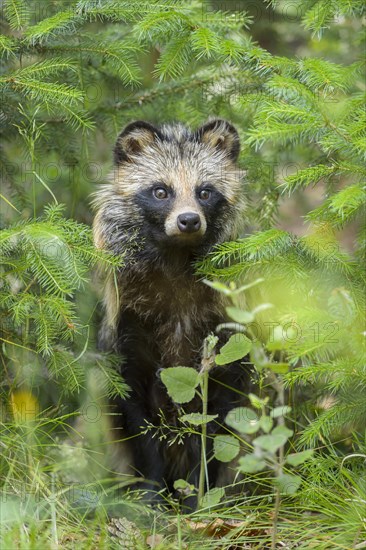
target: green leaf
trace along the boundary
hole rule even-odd
[[[197,426],[205,424],[217,418],[218,417],[217,413],[216,415],[204,415],[200,413],[189,413],[191,414],[186,414],[181,416],[179,419],[182,422],[186,422]]]
[[[294,495],[297,491],[302,483],[302,479],[300,476],[289,474],[282,474],[274,479],[274,483],[279,489],[281,494],[288,495]]]
[[[210,507],[214,506],[219,503],[224,496],[225,492],[223,488],[215,487],[205,494],[201,502],[201,507],[205,508],[206,507]]]
[[[287,406],[279,406],[281,407],[276,407],[270,412],[270,416],[273,418],[277,418],[281,416],[284,416],[290,413],[291,411],[291,407]]]
[[[285,374],[289,372],[290,366],[288,363],[267,363],[265,366],[265,368],[267,368],[271,370],[275,373],[278,374]]]
[[[280,324],[274,328],[273,333],[270,337],[270,340],[266,344],[266,348],[270,351],[279,351],[286,348],[286,341],[285,337],[289,339],[296,337],[296,335],[293,331],[292,327],[288,327],[286,331]]]
[[[255,473],[260,471],[264,469],[266,465],[265,461],[259,459],[253,454],[249,454],[239,459],[239,471],[243,473]]]
[[[246,336],[241,333],[236,333],[230,337],[229,341],[220,349],[220,354],[216,356],[215,361],[217,365],[223,365],[228,364],[241,359],[247,355],[251,349],[252,343]]]
[[[222,283],[218,281],[212,281],[205,279],[202,281],[208,286],[228,296],[232,294],[232,290]]]
[[[260,304],[253,309],[251,313],[255,317],[256,314],[266,310],[271,309],[274,307],[273,304],[269,303],[263,303],[261,304]]]
[[[276,426],[272,432],[273,435],[281,435],[286,436],[287,439],[293,435],[293,430],[290,429],[285,426],[279,425],[281,426]]]
[[[172,367],[161,370],[161,379],[167,389],[169,395],[175,403],[185,403],[191,401],[195,394],[195,389],[198,385],[200,381],[200,377],[198,372],[195,369],[187,367]]]
[[[286,458],[286,462],[291,465],[293,466],[297,466],[303,463],[312,457],[314,453],[314,449],[309,449],[304,451],[296,453],[289,454]]]
[[[267,397],[263,399],[256,395],[252,393],[249,393],[248,395],[251,405],[255,408],[259,410],[260,410],[264,407],[265,407],[268,402],[269,398]]]
[[[191,484],[186,481],[187,480],[181,479],[177,479],[179,480],[174,481],[173,488],[176,490],[180,490],[189,493],[193,491],[195,487]]]
[[[270,434],[257,437],[253,442],[253,444],[258,446],[262,449],[269,452],[274,453],[287,442],[289,438],[294,432],[284,426],[277,426]]]
[[[268,416],[265,415],[260,418],[260,426],[265,433],[269,433],[273,426],[273,419],[269,416]]]
[[[244,311],[238,308],[234,307],[227,307],[226,310],[228,316],[236,322],[242,324],[249,323],[253,321],[255,317],[254,316],[251,312]]]
[[[245,285],[239,286],[241,287],[236,288],[231,292],[234,294],[240,294],[249,289],[263,282],[264,280],[263,278],[259,278],[254,281]]]
[[[260,423],[257,414],[251,409],[244,407],[237,407],[239,408],[232,409],[227,415],[225,419],[226,424],[240,433],[251,434],[256,433],[260,427]]]
[[[273,454],[281,447],[286,443],[288,438],[280,434],[276,435],[269,434],[267,435],[263,435],[258,437],[254,439],[253,444],[260,447],[260,448]]]
[[[216,459],[222,462],[229,462],[235,458],[238,454],[240,449],[240,445],[238,439],[230,435],[219,435],[214,438],[214,454]]]

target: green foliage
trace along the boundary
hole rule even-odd
[[[284,471],[285,465],[298,466],[312,457],[313,451],[309,450],[289,454],[287,459],[284,455],[285,446],[294,432],[285,426],[283,417],[291,412],[291,407],[282,405],[267,411],[268,397],[264,398],[249,393],[249,398],[253,409],[246,407],[238,407],[231,410],[225,418],[225,423],[240,436],[220,434],[214,436],[213,447],[214,457],[221,462],[231,462],[240,454],[242,438],[249,435],[256,435],[252,442],[253,452],[239,457],[239,472],[244,473],[257,473],[265,469],[273,470],[276,495],[275,515],[279,510],[279,499],[281,494],[294,495],[300,487],[302,480],[298,475]],[[215,422],[217,415],[207,415],[208,383],[208,376],[215,363],[230,368],[230,363],[245,359],[247,355],[251,351],[251,359],[260,374],[267,371],[272,379],[270,383],[282,397],[284,391],[282,378],[278,375],[288,372],[289,364],[275,362],[266,357],[248,325],[239,324],[235,329],[243,331],[232,335],[227,343],[220,349],[220,353],[214,354],[214,347],[218,338],[208,337],[205,342],[201,368],[200,372],[188,367],[177,367],[165,369],[161,372],[161,379],[173,401],[180,404],[190,402],[196,395],[196,389],[200,384],[202,404],[202,413],[183,414],[180,418],[182,422],[201,427],[201,476],[205,475],[206,469],[205,465],[209,457],[205,455],[207,432],[206,427],[208,423]],[[230,298],[234,307],[228,307],[227,311],[232,320],[252,323],[259,312],[269,309],[269,304],[259,305],[250,315],[247,311],[239,309],[239,299],[244,292],[263,281],[258,281],[237,289],[233,282],[228,286],[221,283],[206,281],[208,285]],[[210,489],[202,496],[202,486],[206,483],[200,479],[199,506],[215,505],[222,497],[217,502],[214,496],[218,488]],[[275,349],[282,349],[281,339]],[[252,340],[242,333],[247,330]],[[217,328],[218,332],[224,325],[220,325]],[[257,435],[261,430],[263,435]]]
[[[215,360],[217,365],[223,365],[231,363],[237,360],[242,358],[249,353],[251,347],[251,343],[249,339],[243,334],[238,333],[231,336],[228,342],[220,349],[220,354],[216,356]]]
[[[214,454],[216,459],[222,462],[231,462],[238,454],[240,450],[240,445],[238,439],[232,436],[228,435],[218,435],[214,440]]]
[[[199,373],[195,369],[186,367],[174,367],[165,369],[161,373],[161,378],[171,398],[178,403],[185,403],[191,401],[195,394],[195,389],[198,385],[200,381]]]
[[[226,419],[234,434],[213,442],[220,459],[233,458],[238,445],[263,453],[274,451],[272,436],[280,419],[293,420],[294,443],[282,473],[268,469],[277,480],[277,494],[290,493],[291,498],[306,504],[293,522],[283,522],[281,540],[322,548],[353,547],[360,543],[363,492],[356,459],[341,463],[344,456],[364,453],[361,436],[365,428],[364,299],[365,219],[365,110],[362,20],[366,11],[363,0],[308,0],[296,5],[279,0],[254,1],[224,6],[211,2],[85,0],[38,2],[34,0],[4,0],[0,40],[2,111],[0,164],[3,182],[1,191],[0,280],[2,397],[2,485],[8,498],[41,487],[41,506],[20,503],[28,520],[12,520],[2,546],[58,545],[59,520],[74,532],[81,521],[65,503],[53,507],[48,504],[59,493],[51,488],[54,481],[63,483],[61,473],[65,450],[57,437],[70,437],[70,424],[84,402],[126,392],[114,358],[98,353],[94,344],[98,310],[89,271],[98,263],[113,271],[119,262],[93,249],[89,227],[92,215],[87,197],[108,173],[114,140],[123,125],[136,118],[158,123],[179,120],[196,127],[210,116],[226,117],[237,126],[243,146],[239,162],[245,174],[248,207],[244,216],[251,235],[243,233],[237,241],[220,245],[197,269],[228,301],[226,327],[238,335],[215,358],[224,364],[249,352],[261,380],[256,402],[252,395],[251,407],[236,409]],[[204,393],[204,375],[191,372],[178,383],[173,377],[167,385],[173,399],[184,404],[187,397]],[[106,425],[93,422],[85,441],[92,441],[89,466],[108,454],[105,443]],[[242,504],[249,518],[259,508],[262,544],[269,546],[268,532],[277,532],[274,523],[262,528],[272,502]],[[82,528],[71,544],[62,539],[62,545],[95,545],[94,534],[109,548],[111,543],[99,522],[85,533]],[[269,455],[260,459],[247,452],[239,461],[253,482],[269,467]],[[204,434],[209,417],[203,413],[182,415],[182,430],[198,430]],[[223,506],[223,492],[218,487],[202,496],[201,506]],[[316,461],[298,448],[310,446],[328,446]],[[30,407],[32,422],[17,422],[17,409]],[[240,535],[238,546],[252,544],[253,533]],[[185,545],[180,530],[171,546]],[[60,449],[61,459],[51,459],[50,449]],[[286,384],[291,413],[281,392]],[[67,394],[70,415],[61,412]],[[327,518],[317,523],[309,509]],[[291,206],[292,223],[286,220],[286,204]],[[299,470],[303,483],[294,478],[293,467]],[[107,473],[92,469],[94,480]],[[281,446],[272,462],[280,465]],[[268,393],[265,415],[260,404]],[[18,498],[7,509],[20,509]],[[45,518],[40,528],[34,517]],[[244,290],[247,303],[240,302]]]
[[[4,2],[5,6],[5,16],[8,22],[11,29],[16,30],[20,30],[27,26],[29,21],[30,12],[26,2],[23,0],[7,0]]]
[[[86,379],[86,373],[78,367],[78,356],[63,346],[74,342],[76,336],[83,328],[78,317],[74,302],[71,300],[88,280],[88,271],[99,262],[112,269],[120,260],[95,249],[91,237],[91,229],[87,226],[62,217],[63,207],[58,204],[46,208],[44,217],[21,222],[1,231],[0,236],[1,279],[0,296],[0,308],[2,319],[2,330],[1,339],[9,348],[9,356],[12,347],[30,351],[39,355],[48,366],[53,377],[62,379],[63,391],[80,390]],[[107,387],[107,394],[123,394],[124,388],[115,375],[114,367],[107,361],[104,366],[102,357],[94,358],[108,380]]]

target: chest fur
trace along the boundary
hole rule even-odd
[[[122,294],[122,309],[133,311],[142,324],[149,331],[151,339],[158,354],[161,366],[166,367],[179,365],[190,366],[198,366],[203,339],[211,332],[222,319],[223,309],[219,296],[195,277],[186,273],[164,273],[160,271],[144,275],[136,273],[124,279]]]

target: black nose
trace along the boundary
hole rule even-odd
[[[196,213],[191,212],[187,212],[179,215],[177,219],[177,226],[181,232],[189,233],[193,233],[199,231],[201,224],[200,216]]]

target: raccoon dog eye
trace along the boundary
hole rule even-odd
[[[211,190],[207,189],[202,189],[199,193],[199,198],[202,200],[206,201],[210,198],[211,194]]]
[[[162,187],[156,187],[153,191],[154,196],[158,199],[161,200],[165,199],[168,197],[168,193],[166,189]]]

